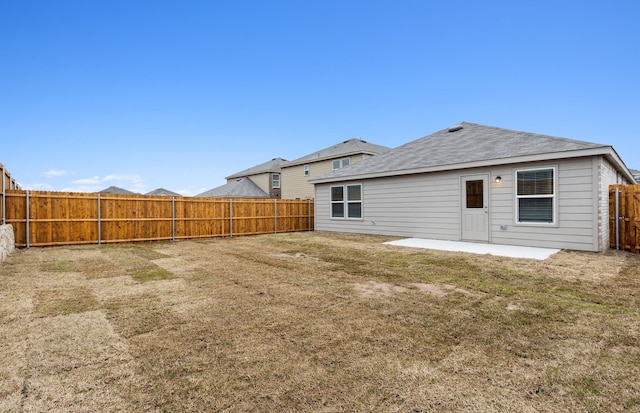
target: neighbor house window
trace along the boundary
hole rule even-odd
[[[273,174],[272,177],[272,188],[280,188],[280,174]]]
[[[305,164],[304,167],[304,176],[309,176],[309,164]]]
[[[516,189],[516,219],[518,223],[551,224],[555,223],[556,194],[554,177],[555,173],[555,168],[545,168],[543,169],[517,170],[516,175],[517,188]]]
[[[338,159],[333,161],[333,170],[335,170],[348,166],[350,163],[350,158],[345,158],[341,159]]]
[[[331,194],[331,218],[362,219],[362,184],[352,184],[354,185],[334,186],[330,188]]]

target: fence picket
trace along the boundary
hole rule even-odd
[[[609,189],[609,223],[610,247],[615,249],[618,244],[620,249],[635,253],[640,253],[640,185],[611,185]],[[618,211],[616,211],[616,190],[619,190],[618,203]],[[620,238],[616,240],[616,228]]]
[[[196,238],[224,237],[282,232],[306,231],[313,228],[313,200],[279,200],[215,198],[175,197],[35,191],[8,190],[5,197],[7,223],[14,225],[16,247],[33,246],[65,245],[93,243],[97,244],[121,242],[170,240]]]

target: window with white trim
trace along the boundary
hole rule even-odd
[[[539,224],[554,224],[556,215],[555,168],[542,168],[538,169],[516,170],[516,223]]]
[[[331,218],[362,219],[362,184],[350,184],[352,185],[336,186],[330,187]]]
[[[272,188],[280,188],[280,174],[273,174],[272,177]]]
[[[350,162],[350,158],[342,158],[344,159],[339,159],[333,160],[332,167],[333,165],[333,170],[335,170],[349,166]]]
[[[304,176],[309,176],[309,172],[310,168],[309,164],[305,164],[303,168],[304,168]]]

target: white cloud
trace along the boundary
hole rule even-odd
[[[54,189],[52,185],[44,183],[32,183],[34,184],[29,184],[21,185],[21,189],[25,190],[44,191],[53,191]]]
[[[141,176],[136,174],[129,175],[123,174],[109,174],[102,177],[96,176],[89,178],[78,179],[73,181],[74,187],[64,189],[64,191],[81,192],[96,192],[104,189],[110,186],[115,186],[135,192],[144,192],[146,186]]]
[[[103,181],[104,180],[97,176],[92,177],[94,178],[88,178],[72,181],[73,184],[80,185],[86,185],[97,184],[103,182]]]
[[[145,188],[146,186],[143,181],[142,177],[136,174],[132,175],[125,175],[111,174],[103,177],[103,182],[117,182],[121,184],[127,185],[131,185],[137,188]]]
[[[51,169],[47,171],[42,173],[42,177],[43,176],[47,178],[58,177],[67,175],[69,173],[65,170],[61,170]]]

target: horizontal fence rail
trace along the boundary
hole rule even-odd
[[[609,223],[610,247],[635,253],[640,253],[640,185],[611,185],[609,188]]]
[[[20,247],[107,243],[224,237],[314,230],[314,201],[308,200],[171,197],[159,196],[77,193],[11,190],[5,193],[6,211],[6,222],[14,227],[16,247]]]

